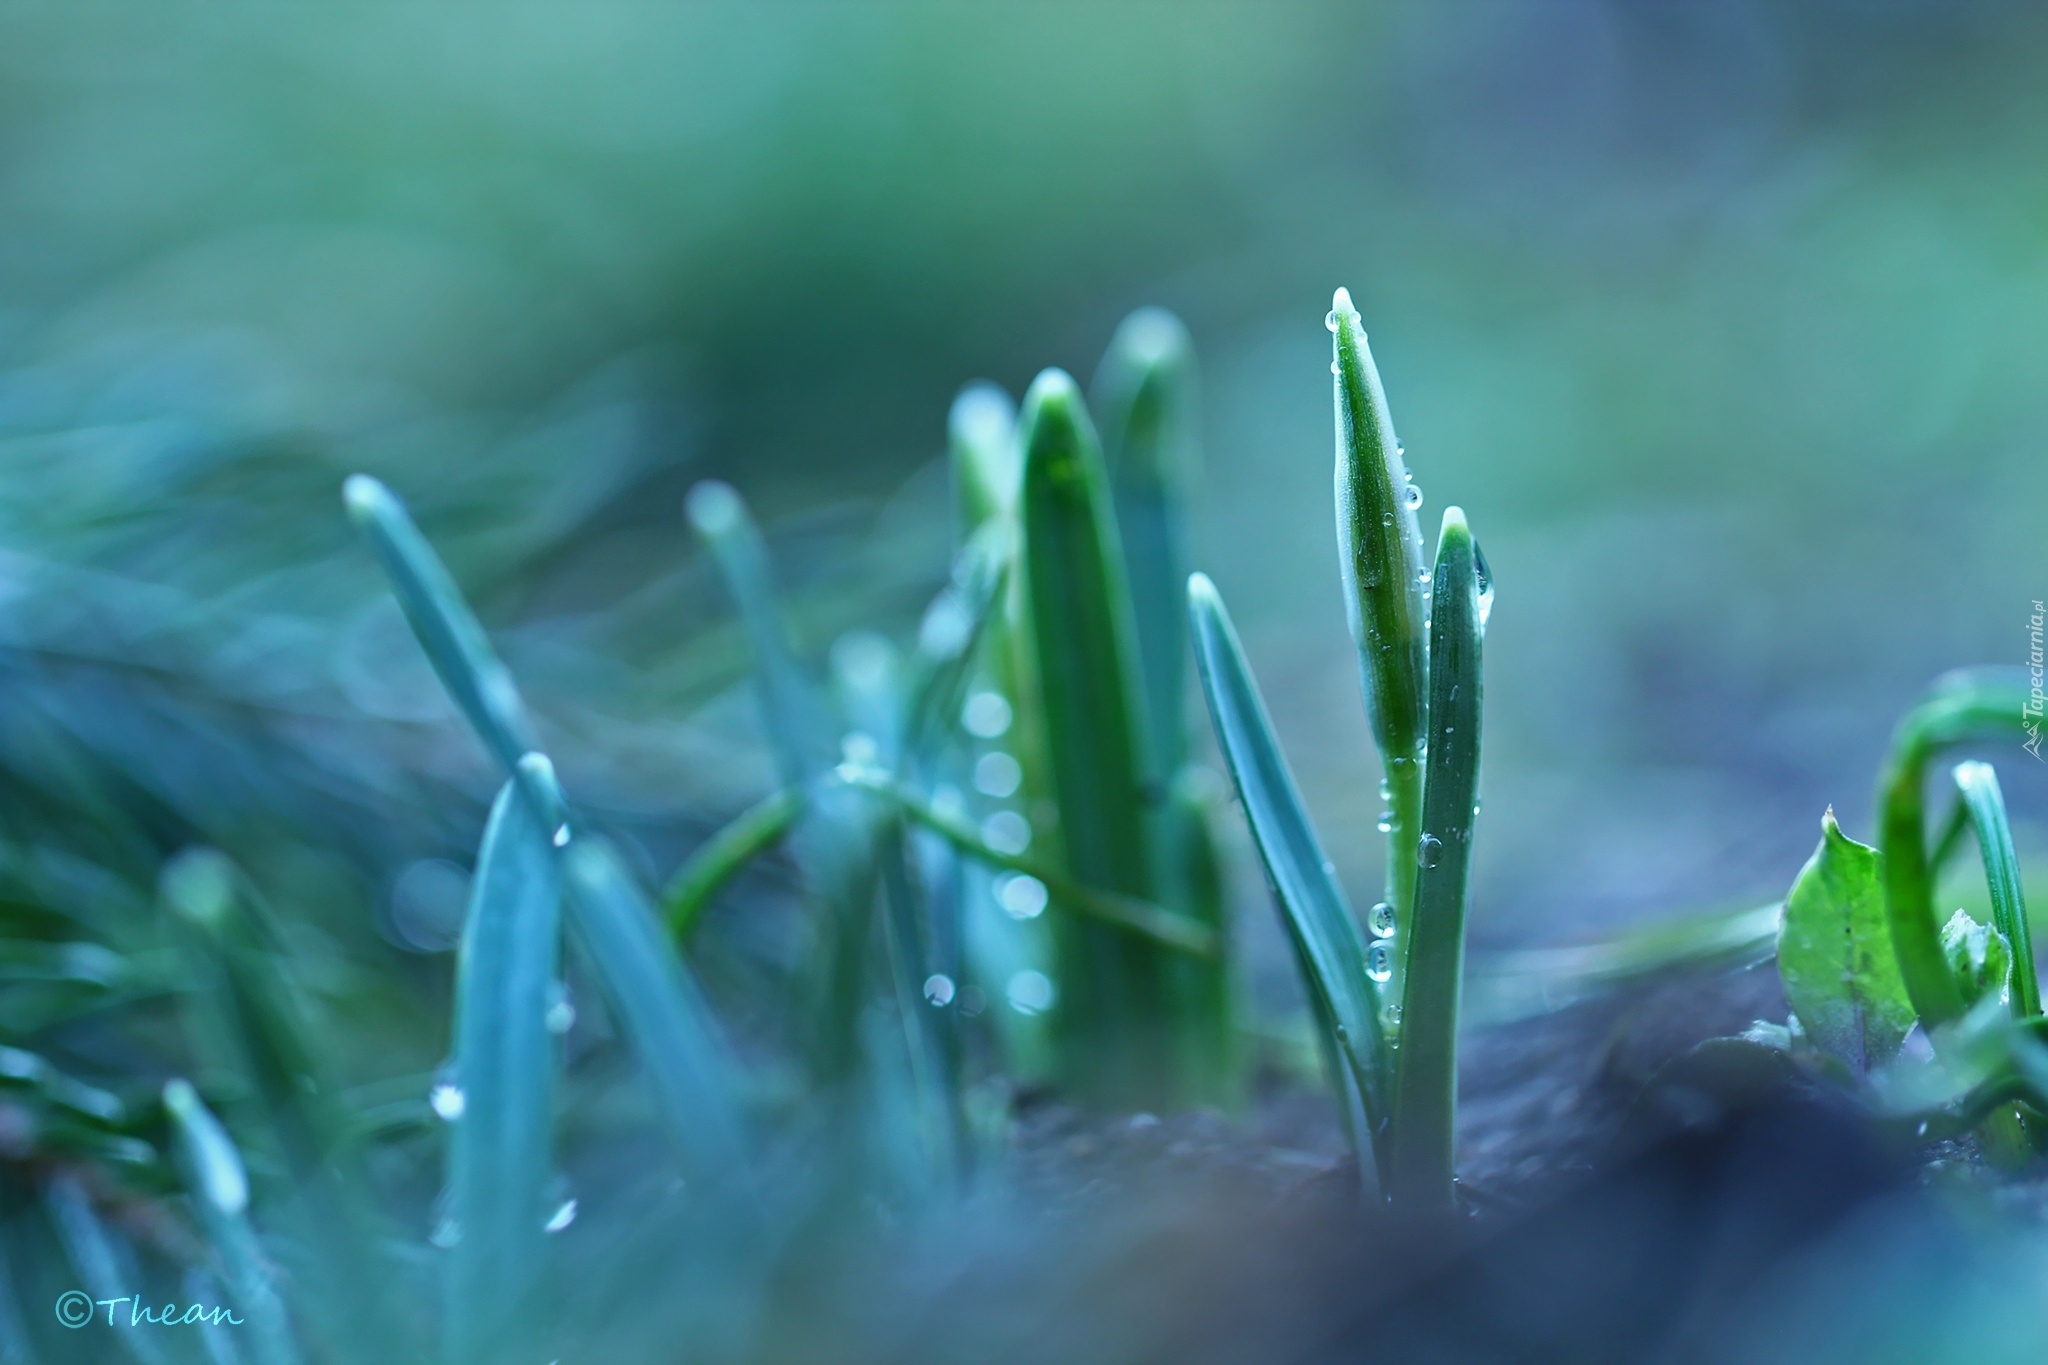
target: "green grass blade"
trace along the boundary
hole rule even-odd
[[[0,1238],[0,1365],[35,1365],[35,1357],[4,1240]]]
[[[358,473],[344,484],[344,501],[351,518],[367,538],[389,579],[398,602],[446,690],[505,770],[511,772],[522,755],[535,747],[517,688],[439,557],[415,526],[402,503],[379,481]]]
[[[1191,340],[1180,320],[1162,309],[1146,308],[1133,313],[1119,326],[1095,376],[1089,405],[1098,419],[1129,582],[1144,706],[1149,778],[1163,787],[1170,783],[1186,758],[1187,622],[1185,604],[1184,506],[1195,459],[1195,371]]]
[[[1879,847],[1883,860],[1887,920],[1906,988],[1923,1026],[1931,1031],[1965,1013],[1963,996],[1944,959],[1934,901],[1933,868],[1928,849],[1925,815],[1925,778],[1928,765],[1941,750],[1969,741],[2026,734],[2029,676],[2023,669],[1975,669],[1947,674],[1899,724],[1879,785]]]
[[[1013,515],[1021,472],[1021,456],[1017,442],[1015,403],[1005,391],[992,383],[978,382],[965,388],[954,401],[948,419],[949,456],[964,541],[992,521],[1006,521]]]
[[[267,1365],[295,1365],[301,1358],[292,1336],[283,1300],[248,1220],[249,1186],[241,1156],[227,1133],[188,1082],[178,1078],[166,1083],[162,1099],[175,1136],[178,1164],[200,1224],[227,1279],[230,1294],[247,1319],[248,1335],[258,1360]]]
[[[975,661],[1000,612],[1009,579],[1007,541],[998,528],[988,528],[976,534],[955,556],[950,582],[931,603],[921,621],[911,677],[903,746],[906,755],[914,759],[927,758],[927,750],[943,733],[942,722],[958,715]]]
[[[1492,587],[1461,510],[1450,506],[1444,514],[1433,575],[1430,638],[1428,741],[1421,831],[1415,849],[1418,872],[1413,919],[1398,929],[1405,966],[1389,1189],[1392,1199],[1421,1207],[1451,1207],[1456,1143],[1457,1037],[1463,982],[1472,834],[1477,812],[1483,683],[1482,642]]]
[[[315,1253],[319,1280],[309,1296],[323,1335],[348,1359],[389,1363],[410,1359],[391,1323],[397,1293],[377,1249],[379,1229],[355,1152],[349,1145],[350,1126],[336,1103],[332,1074],[277,943],[277,931],[260,901],[227,857],[211,849],[193,849],[174,858],[162,874],[162,898],[189,933],[193,1039],[215,1074],[246,1093],[241,1104],[253,1113],[283,1163],[288,1195]]]
[[[734,600],[754,658],[756,679],[768,733],[785,785],[798,785],[830,768],[838,758],[837,725],[827,711],[813,679],[801,666],[775,602],[764,542],[738,491],[719,481],[705,481],[690,490],[686,510],[694,529],[713,557]]]
[[[2039,984],[2022,890],[2019,864],[2002,794],[1995,771],[1989,764],[1972,761],[1957,765],[1952,775],[1975,829],[1987,881],[1995,926],[2007,938],[2012,962],[2012,1005],[2015,1015],[2023,1019],[2041,1015]]]
[[[0,1045],[0,1089],[27,1091],[49,1107],[65,1111],[92,1125],[106,1127],[122,1124],[127,1110],[113,1094],[82,1082],[66,1074],[37,1053]]]
[[[453,1067],[464,1105],[448,1136],[448,1214],[456,1232],[444,1280],[443,1336],[449,1365],[503,1360],[547,1333],[544,1305],[549,1254],[544,1230],[553,1171],[552,1142],[558,1047],[545,1022],[559,965],[562,889],[551,823],[546,823],[510,781],[495,800],[480,849],[457,967]],[[534,774],[551,787],[552,772]]]
[[[966,1154],[967,1127],[960,1088],[961,1052],[956,1004],[957,982],[934,971],[926,927],[928,913],[911,865],[908,823],[899,811],[883,833],[880,860],[884,916],[884,941],[908,1054],[919,1141],[929,1185],[945,1185],[962,1173]]]
[[[580,838],[565,851],[565,870],[572,924],[654,1093],[658,1110],[692,1178],[715,1178],[741,1171],[745,1152],[738,1077],[715,1022],[689,974],[663,936],[652,907],[607,844]]]
[[[934,831],[964,853],[988,866],[1036,878],[1044,884],[1058,909],[1091,918],[1105,927],[1137,936],[1157,946],[1201,958],[1219,959],[1223,951],[1219,936],[1211,927],[1142,899],[1099,890],[1076,881],[1043,860],[994,848],[969,824],[943,812],[915,792],[884,777],[848,776],[847,781],[890,798],[910,819]]]
[[[685,944],[698,921],[717,895],[746,865],[785,837],[805,810],[805,801],[797,789],[781,788],[744,811],[699,847],[676,873],[662,893],[661,906],[671,939],[679,946]]]
[[[1180,1071],[1195,1102],[1227,1110],[1238,1106],[1243,1093],[1243,1038],[1236,982],[1221,953],[1209,960],[1175,960],[1166,964],[1179,1025]],[[1162,899],[1186,921],[1209,929],[1220,946],[1228,940],[1229,904],[1215,823],[1222,782],[1207,768],[1183,767],[1171,790],[1161,824],[1163,854]]]
[[[1329,1052],[1344,1063],[1349,1076],[1332,1077],[1342,1097],[1353,1086],[1367,1129],[1356,1136],[1361,1168],[1374,1167],[1388,1125],[1393,1086],[1393,1057],[1384,1037],[1379,993],[1367,971],[1367,947],[1309,818],[1222,600],[1207,576],[1197,573],[1188,585],[1196,662],[1216,733],[1297,956],[1307,995],[1325,1032]]]
[[[1385,777],[1387,847],[1385,900],[1398,924],[1405,924],[1412,912],[1417,868],[1415,850],[1421,814],[1427,659],[1423,629],[1426,600],[1422,577],[1422,540],[1415,509],[1421,494],[1409,478],[1365,333],[1347,290],[1338,289],[1326,323],[1332,332],[1336,425],[1336,503],[1341,572],[1350,628],[1359,655],[1365,700]]]
[[[108,1313],[113,1313],[113,1336],[120,1342],[123,1352],[140,1365],[167,1365],[168,1357],[148,1330],[130,1323],[137,1305],[131,1297],[142,1290],[133,1271],[133,1253],[115,1231],[103,1222],[82,1185],[71,1175],[59,1175],[44,1187],[44,1208],[57,1239],[85,1291],[95,1300],[96,1327],[108,1331]]]
[[[1057,826],[1036,829],[1074,880],[1103,891],[1144,899],[1154,896],[1151,834],[1142,769],[1134,638],[1122,561],[1099,446],[1077,388],[1066,373],[1048,369],[1034,382],[1025,400],[1022,422],[1024,457],[1021,509],[1028,656],[1033,662],[1038,729]],[[1063,1075],[1079,1095],[1098,1100],[1155,1104],[1171,1098],[1174,1089],[1172,1023],[1161,964],[1152,947],[1075,915],[1054,922],[1060,1004],[1053,1017]]]

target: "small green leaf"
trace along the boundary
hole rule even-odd
[[[1830,808],[1824,815],[1822,840],[1788,892],[1779,938],[1778,961],[1786,997],[1810,1041],[1860,1076],[1892,1061],[1915,1018],[1892,946],[1884,909],[1881,861],[1878,851],[1843,835]]]
[[[549,824],[509,781],[495,800],[480,849],[456,973],[454,1079],[463,1097],[461,1116],[450,1128],[448,1147],[448,1215],[459,1235],[449,1253],[443,1331],[449,1365],[502,1360],[546,1329],[542,1308],[548,1258],[544,1226],[553,1171],[552,1140],[558,1047],[545,1022],[558,972],[562,890]],[[552,769],[534,776],[552,788]],[[546,764],[537,754],[521,762]]]
[[[344,501],[351,518],[368,539],[388,577],[400,605],[445,688],[504,769],[511,773],[521,755],[535,748],[517,689],[442,561],[416,527],[401,502],[379,481],[358,473],[344,483]]]
[[[1978,922],[1964,910],[1958,908],[1944,925],[1940,938],[1945,960],[1967,1004],[1973,1007],[1986,998],[2005,1000],[2011,976],[2012,961],[2009,943],[1996,926]]]
[[[163,1099],[176,1139],[178,1162],[194,1206],[234,1299],[245,1316],[258,1359],[269,1365],[294,1365],[300,1358],[271,1268],[248,1221],[249,1188],[241,1156],[234,1143],[188,1082],[175,1078],[164,1087]]]
[[[1345,1106],[1353,1147],[1369,1184],[1385,1137],[1392,1089],[1392,1056],[1383,1038],[1380,997],[1366,971],[1366,945],[1307,814],[1220,596],[1206,576],[1196,573],[1188,583],[1196,661],[1217,735],[1295,950],[1303,982],[1322,1031],[1322,1042],[1339,1096],[1354,1098],[1363,1120],[1362,1132]]]

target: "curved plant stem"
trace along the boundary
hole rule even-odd
[[[661,909],[671,937],[680,946],[687,940],[701,916],[718,894],[749,862],[782,839],[801,817],[805,803],[797,788],[780,788],[741,813],[698,848],[667,884],[661,899]]]
[[[887,797],[915,822],[933,831],[967,855],[992,867],[1041,880],[1057,904],[1106,925],[1135,935],[1159,945],[1203,958],[1218,958],[1222,950],[1218,935],[1207,926],[1141,898],[1100,891],[1068,877],[1042,861],[992,848],[969,824],[934,807],[923,796],[883,774],[848,773],[840,780]]]
[[[2011,954],[2011,1007],[2016,1017],[2024,1019],[2042,1014],[2030,929],[2023,900],[2019,865],[2005,806],[1995,771],[1989,764],[1971,761],[1957,765],[1952,775],[1976,833],[1996,927],[2007,938]]]
[[[1887,920],[1907,992],[1925,1029],[1958,1019],[1964,1012],[1964,996],[1945,962],[1934,905],[1933,866],[1926,839],[1924,786],[1927,766],[1940,750],[1974,738],[2022,734],[2028,675],[2017,669],[1963,670],[1945,677],[1900,723],[1879,786],[1879,847],[1882,854]]]

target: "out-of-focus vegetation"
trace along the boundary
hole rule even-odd
[[[168,1190],[209,1119],[156,1101],[192,1009],[176,946],[216,930],[283,972],[337,1071],[331,1091],[402,1154],[371,1176],[428,1210],[438,1183],[428,1097],[448,1044],[450,963],[496,773],[462,727],[333,501],[344,474],[367,469],[404,495],[494,634],[569,789],[650,887],[777,780],[746,679],[748,642],[680,512],[685,489],[709,476],[739,485],[763,519],[797,648],[810,661],[856,622],[908,642],[956,537],[944,452],[948,404],[978,374],[1018,390],[1049,359],[1085,375],[1116,320],[1143,302],[1171,305],[1203,345],[1202,478],[1189,497],[1200,561],[1229,596],[1307,794],[1355,895],[1379,881],[1370,738],[1338,621],[1320,335],[1299,325],[1344,280],[1369,320],[1414,466],[1486,512],[1488,558],[1516,599],[1491,635],[1485,839],[1474,866],[1472,931],[1484,942],[1558,938],[1660,909],[1752,902],[1781,893],[1826,803],[1859,830],[1889,720],[1950,664],[2023,660],[2032,600],[2048,594],[2048,167],[2048,18],[2016,0],[1415,3],[1362,6],[594,6],[513,12],[21,10],[0,17],[0,906],[20,960],[1,964],[0,1043],[38,1038],[67,1072],[7,1071],[5,1154],[50,1178],[5,1193],[8,1215],[70,1244],[8,1243],[32,1314],[94,1250],[93,1208],[142,1245],[181,1235],[122,1194]],[[695,965],[738,1038],[773,1032],[762,988],[789,965],[798,860],[769,859],[703,916]],[[1244,944],[1262,1001],[1293,1006],[1279,936],[1262,916]],[[2023,768],[2007,781],[2021,854],[2039,845],[2040,790]],[[196,1083],[217,1099],[249,1059],[213,1058]],[[258,1186],[291,1167],[282,1149],[249,1154]],[[84,1189],[76,1171],[127,1170],[132,1187]],[[576,1251],[611,1269],[633,1258],[625,1240]]]

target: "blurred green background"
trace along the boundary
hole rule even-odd
[[[144,793],[164,845],[205,837],[357,923],[366,902],[392,945],[446,947],[491,775],[445,707],[338,509],[340,478],[364,468],[406,496],[504,641],[568,772],[657,874],[768,781],[727,608],[682,527],[680,497],[701,476],[734,481],[767,521],[810,648],[857,621],[907,631],[951,539],[941,449],[948,400],[977,376],[1020,390],[1043,364],[1087,374],[1122,314],[1158,302],[1187,319],[1204,359],[1206,463],[1196,558],[1229,596],[1344,876],[1361,896],[1377,881],[1373,763],[1335,577],[1325,309],[1343,283],[1362,309],[1431,522],[1448,499],[1466,507],[1497,573],[1475,931],[1481,944],[1564,937],[1648,914],[1782,895],[1830,802],[1866,837],[1874,772],[1893,718],[1944,667],[2022,661],[2031,602],[2048,592],[2048,10],[2016,0],[1426,0],[1405,4],[772,5],[12,9],[0,23],[0,749],[27,793],[76,782],[76,750]],[[1995,753],[2023,820],[2044,810],[2031,758]]]

